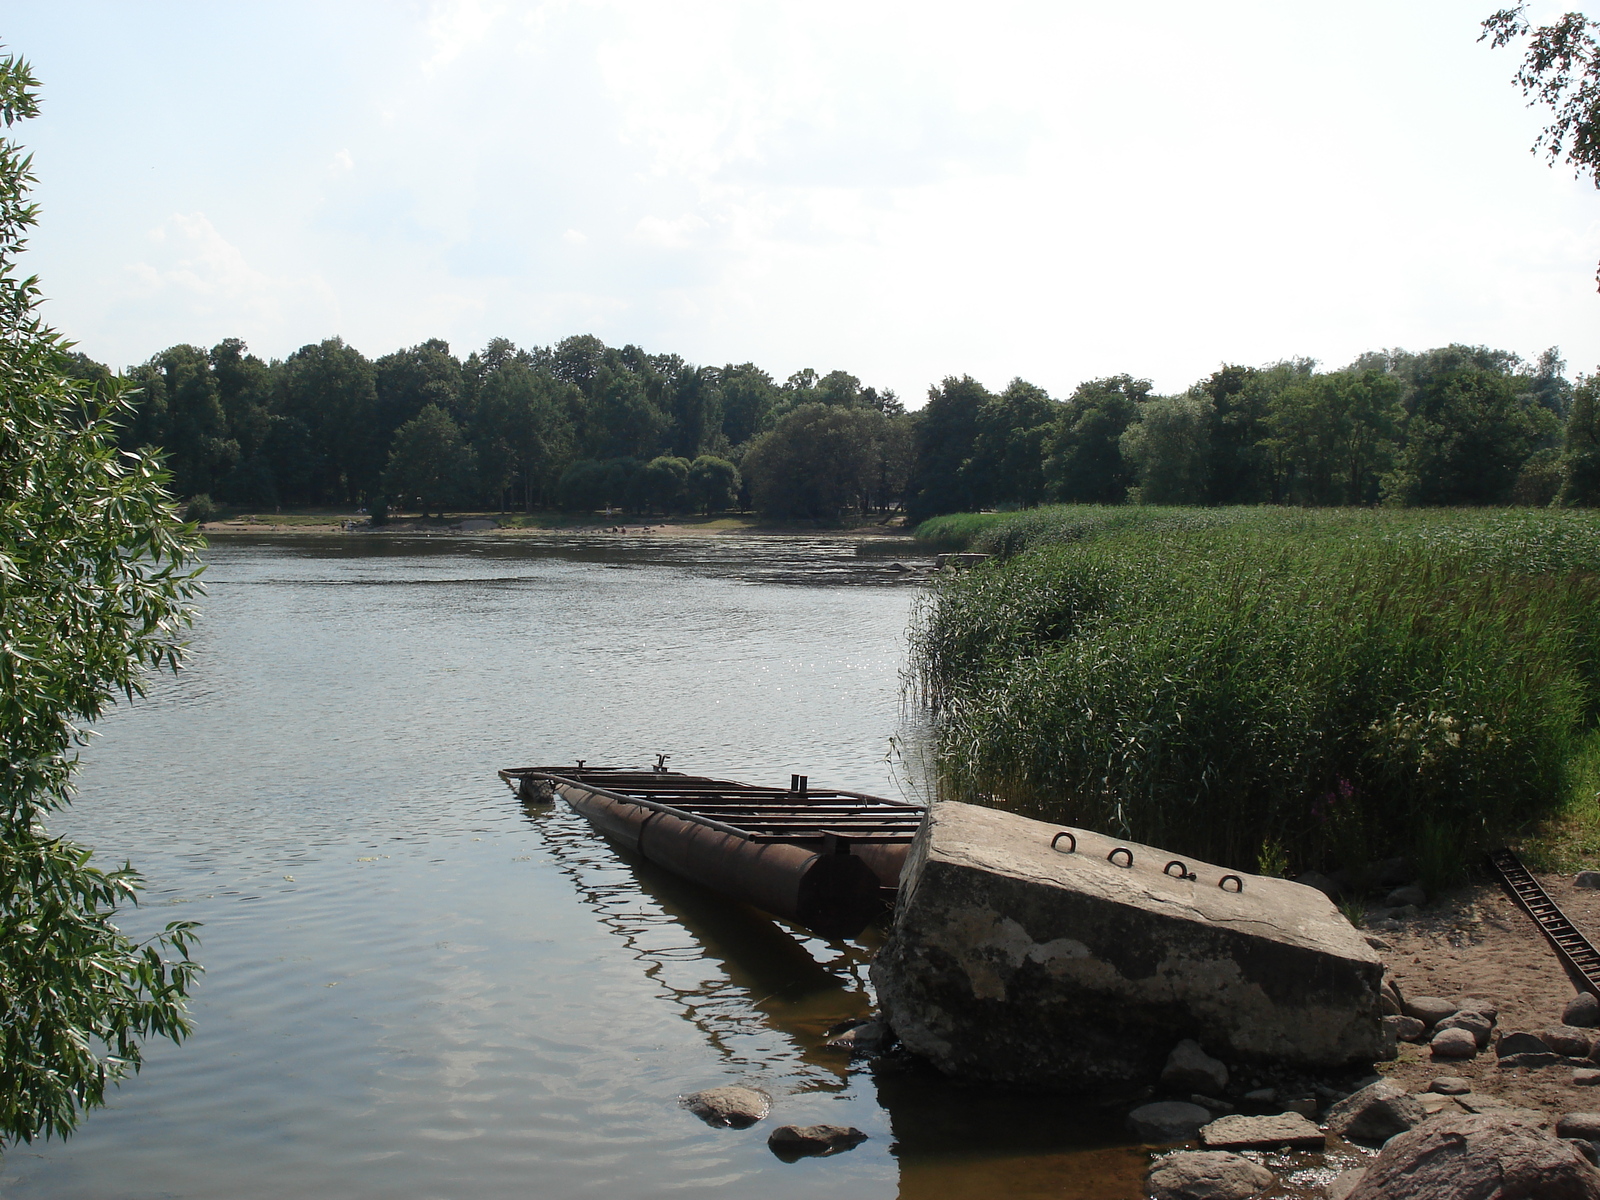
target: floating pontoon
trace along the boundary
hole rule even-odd
[[[789,788],[764,787],[668,771],[661,764],[646,770],[590,767],[581,761],[573,766],[501,769],[499,776],[527,802],[565,800],[602,834],[672,872],[828,937],[849,937],[859,932],[893,899],[907,851],[925,813],[924,806],[848,791],[810,789],[807,776],[792,775]]]

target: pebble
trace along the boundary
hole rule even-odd
[[[1569,1026],[1588,1028],[1600,1026],[1600,999],[1590,992],[1579,992],[1565,1007],[1562,1014],[1562,1024]]]
[[[1414,1017],[1402,1015],[1390,1015],[1383,1018],[1384,1025],[1392,1031],[1397,1041],[1418,1042],[1424,1037],[1427,1027],[1422,1021]]]
[[[1457,1060],[1471,1058],[1477,1054],[1479,1047],[1478,1041],[1471,1030],[1459,1028],[1442,1029],[1432,1037],[1430,1044],[1431,1051],[1434,1058],[1453,1059]]]
[[[1464,1078],[1453,1076],[1442,1075],[1434,1078],[1430,1085],[1430,1091],[1441,1095],[1452,1096],[1469,1094],[1472,1090],[1470,1082]]]
[[[1459,1007],[1455,1002],[1439,997],[1422,996],[1408,999],[1404,1005],[1405,1013],[1422,1021],[1430,1027],[1440,1021],[1452,1016],[1459,1011]]]
[[[1574,879],[1574,886],[1583,889],[1600,889],[1600,872],[1594,871],[1584,871],[1578,873]]]
[[[1269,1105],[1275,1102],[1277,1097],[1276,1089],[1269,1087],[1265,1087],[1245,1093],[1243,1099],[1247,1102],[1254,1105]]]
[[[1494,1028],[1493,1019],[1483,1012],[1468,1009],[1464,1009],[1439,1022],[1435,1027],[1435,1032],[1453,1029],[1461,1029],[1470,1033],[1480,1049],[1488,1044]]]
[[[1557,1118],[1555,1129],[1556,1136],[1563,1138],[1574,1138],[1591,1141],[1600,1139],[1600,1113],[1566,1113]]]
[[[1600,1085],[1600,1069],[1590,1068],[1574,1068],[1572,1075],[1572,1082],[1574,1086],[1595,1086]]]
[[[866,1140],[868,1135],[853,1127],[820,1124],[808,1126],[785,1125],[775,1129],[768,1138],[768,1146],[781,1157],[822,1156],[846,1151]]]
[[[1516,1054],[1539,1053],[1549,1053],[1549,1047],[1537,1036],[1526,1032],[1511,1032],[1502,1035],[1496,1046],[1497,1054],[1502,1057]]]
[[[1537,1036],[1553,1052],[1571,1058],[1588,1058],[1594,1045],[1594,1031],[1567,1026],[1557,1026],[1541,1030]]]

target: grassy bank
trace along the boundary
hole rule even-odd
[[[999,554],[1002,559],[942,583],[926,599],[913,629],[914,674],[921,695],[939,714],[939,759],[948,793],[1102,829],[1248,869],[1356,868],[1395,852],[1411,855],[1436,884],[1455,876],[1487,845],[1537,829],[1540,854],[1565,860],[1600,845],[1600,817],[1594,807],[1600,752],[1592,735],[1600,693],[1600,517],[1573,512],[1067,508],[941,518],[917,530],[925,542]]]

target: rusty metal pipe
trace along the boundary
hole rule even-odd
[[[782,842],[754,842],[741,830],[632,797],[624,797],[590,785],[562,779],[555,785],[560,796],[602,833],[668,870],[784,919],[792,920],[828,937],[848,937],[860,932],[882,909],[879,874],[866,861],[852,853],[823,853]]]

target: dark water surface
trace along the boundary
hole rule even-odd
[[[869,1009],[866,963],[874,941],[826,943],[623,859],[565,808],[526,811],[495,776],[496,767],[573,761],[636,766],[666,751],[674,768],[767,783],[806,773],[815,785],[914,795],[919,774],[889,756],[891,738],[916,744],[898,699],[903,633],[917,587],[845,541],[782,539],[439,539],[353,537],[218,540],[189,670],[107,718],[86,757],[79,803],[58,824],[110,860],[131,859],[149,878],[147,902],[124,925],[143,934],[180,917],[204,922],[194,1038],[180,1048],[153,1042],[147,1066],[69,1140],[6,1152],[0,1186],[7,1198],[555,1197],[1116,1197],[1137,1195],[1143,1155],[1117,1147],[1103,1120],[1050,1099],[963,1091],[915,1077],[879,1078],[819,1047],[828,1026]],[[746,1131],[711,1130],[675,1105],[680,1092],[745,1081],[775,1094],[774,1120]],[[855,1124],[871,1140],[839,1157],[784,1164],[764,1144],[773,1123]]]

